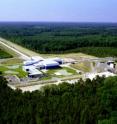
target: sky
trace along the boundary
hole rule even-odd
[[[48,22],[117,22],[117,0],[0,0],[0,21],[36,21],[43,22],[41,21]]]

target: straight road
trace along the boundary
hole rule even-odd
[[[20,57],[21,55],[21,58],[25,60],[29,60],[30,58],[30,57],[21,52],[15,48],[11,46],[10,46],[0,39],[0,44],[4,46],[18,54]]]

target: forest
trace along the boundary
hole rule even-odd
[[[28,23],[19,22],[15,23],[11,22],[13,23],[0,23],[0,36],[9,40],[13,42],[40,53],[56,53],[56,54],[76,52],[82,52],[88,54],[97,56],[102,57],[111,56],[116,57],[117,55],[117,24],[111,23],[35,23],[32,22]],[[101,54],[98,53],[101,51]]]
[[[100,78],[101,77],[97,77],[97,79],[92,80],[88,79],[85,81],[81,80],[78,82],[74,84],[63,83],[58,85],[58,86],[55,85],[47,86],[43,88],[39,91],[35,91],[31,93],[29,92],[25,92],[23,93],[19,90],[13,90],[8,87],[7,84],[8,83],[2,75],[0,77],[0,123],[3,124],[116,124],[117,122],[117,77],[110,77],[105,79],[104,77]]]

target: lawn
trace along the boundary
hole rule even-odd
[[[10,58],[12,59],[8,59],[0,63],[6,65],[21,64],[23,61],[23,60],[18,58]]]
[[[14,57],[12,55],[7,52],[3,51],[5,50],[0,49],[0,59],[10,58]]]
[[[74,75],[78,73],[74,70],[70,68],[66,67],[62,67],[55,69],[51,69],[47,71],[47,74],[50,75],[55,75],[56,72],[61,70],[65,70],[69,73],[73,74]]]
[[[20,65],[19,68],[13,70],[19,73],[17,76],[20,77],[26,77],[27,75],[27,73],[22,70],[22,65]]]
[[[8,74],[6,75],[16,75],[20,78],[28,76],[27,75],[27,73],[22,70],[22,66],[20,65],[6,65],[8,66],[4,65],[0,65],[0,73],[1,71],[4,75]],[[13,66],[17,66],[17,68],[12,68]]]
[[[51,69],[47,70],[47,72],[44,72],[46,76],[47,77],[43,77],[42,80],[49,80],[55,78],[59,78],[57,79],[65,77],[65,75],[61,75],[57,75],[54,73],[61,71],[65,71],[69,74],[74,75],[78,74],[75,70],[68,67],[59,67],[61,68]],[[66,76],[70,76],[68,75],[66,75]]]
[[[12,75],[16,75],[21,78],[24,77],[28,76],[27,75],[27,73],[22,70],[22,62],[24,61],[18,58],[11,58],[6,60],[5,59],[2,63],[1,61],[0,67],[0,71],[5,75],[10,75],[8,74]]]
[[[115,47],[81,47],[83,48],[79,48],[75,50],[74,51],[74,52],[78,52],[79,53],[80,52],[88,55],[92,55],[98,57],[117,57],[117,48]]]
[[[78,70],[85,72],[90,72],[91,70],[91,63],[87,61],[83,61],[85,62],[79,62],[75,64],[73,64],[70,66]]]

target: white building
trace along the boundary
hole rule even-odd
[[[63,60],[57,57],[55,58],[51,58],[47,60],[51,60],[59,63],[59,64],[63,64]]]
[[[43,73],[38,70],[33,66],[23,66],[23,70],[28,73],[28,76],[32,78],[41,77],[43,76]]]
[[[40,62],[39,61],[38,67],[40,67],[40,69],[50,69],[59,67],[60,64],[58,62],[48,59],[45,60]]]
[[[27,66],[39,63],[39,62],[45,60],[43,58],[38,56],[33,56],[35,57],[31,57],[30,60],[25,61],[22,63],[26,66]]]
[[[23,62],[24,66],[30,66],[39,62],[39,61],[32,60],[28,60]]]
[[[31,60],[38,61],[43,61],[44,59],[42,57],[38,56],[35,56],[31,57]]]
[[[52,58],[44,59],[40,57],[37,56],[31,57],[31,59],[27,61],[24,61],[24,64],[23,62],[24,66],[33,66],[38,69],[45,69],[58,68],[60,65],[61,63],[62,65],[63,61],[62,59],[55,57],[57,58]]]

